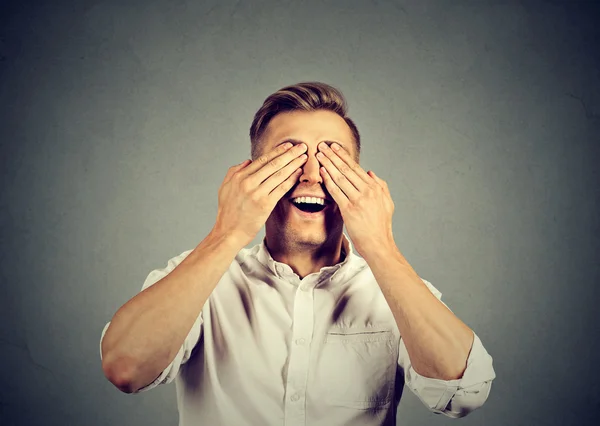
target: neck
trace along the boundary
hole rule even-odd
[[[338,238],[329,239],[320,246],[312,246],[302,245],[302,243],[288,244],[282,239],[265,237],[265,245],[271,256],[275,261],[287,264],[301,279],[312,273],[319,272],[321,268],[335,265],[344,261],[346,254],[342,244],[344,235],[340,234]]]

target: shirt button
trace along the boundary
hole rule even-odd
[[[299,400],[300,398],[298,394],[294,394],[291,398],[290,397],[291,401],[295,402]]]
[[[297,339],[296,342],[297,345],[304,345],[305,341],[305,339],[303,338],[299,338],[301,339]]]
[[[277,264],[276,269],[279,274],[283,274],[283,267],[279,265],[278,266]]]

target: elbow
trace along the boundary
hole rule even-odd
[[[457,403],[452,404],[452,408],[448,408],[443,411],[439,412],[449,418],[461,418],[466,416],[482,406],[482,403],[474,403],[471,400],[469,404],[461,403],[463,404]]]
[[[479,385],[479,387],[468,392],[461,392],[461,394],[454,397],[443,412],[447,417],[456,418],[461,418],[466,416],[484,405],[488,398],[491,388],[491,381],[487,381]]]
[[[124,393],[128,394],[133,393],[137,390],[133,384],[134,380],[133,379],[134,375],[133,370],[132,363],[126,361],[122,359],[115,359],[109,356],[105,356],[102,360],[102,367],[105,377],[118,389]]]

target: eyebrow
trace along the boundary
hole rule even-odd
[[[288,142],[292,143],[294,145],[300,144],[305,142],[295,139],[286,139],[277,144],[277,146],[278,146]],[[338,141],[323,140],[319,142],[319,143],[323,142],[329,145],[330,145],[335,142],[335,143],[339,144],[342,148],[348,152],[350,152],[343,144]]]

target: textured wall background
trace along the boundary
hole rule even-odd
[[[598,353],[599,248],[600,76],[598,1],[426,1],[218,2],[142,1],[19,2],[0,5],[0,109],[1,175],[0,418],[1,425],[177,425],[174,384],[139,395],[121,394],[102,374],[98,347],[101,329],[119,307],[139,291],[148,272],[199,243],[213,226],[217,208],[217,191],[228,167],[249,157],[248,129],[253,115],[267,95],[287,84],[319,79],[342,89],[363,137],[362,167],[375,170],[389,184],[396,206],[394,230],[398,246],[420,275],[434,283],[455,313],[478,333],[494,360],[497,377],[486,405],[460,421],[464,425],[591,425],[600,407],[600,380],[593,363]],[[457,421],[430,413],[412,393],[406,391],[398,412],[398,425],[452,424]]]

